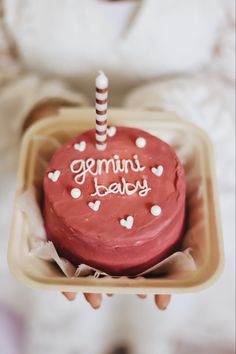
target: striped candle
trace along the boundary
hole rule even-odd
[[[97,150],[102,151],[106,150],[107,142],[107,111],[108,89],[108,79],[105,74],[101,71],[99,71],[99,75],[96,79],[96,146]]]

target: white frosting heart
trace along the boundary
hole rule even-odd
[[[84,141],[82,141],[79,143],[74,144],[74,149],[78,151],[83,152],[86,148],[86,142]]]
[[[89,208],[96,212],[99,210],[101,203],[102,202],[98,200],[94,202],[89,202],[88,204]]]
[[[162,165],[158,165],[160,166],[154,167],[151,169],[152,173],[159,177],[163,174],[164,169]]]
[[[116,136],[115,135],[117,131],[117,128],[114,126],[110,126],[112,127],[107,128],[107,135],[110,137]]]
[[[162,211],[161,207],[157,205],[153,205],[150,210],[151,214],[154,216],[158,216],[160,215]]]
[[[48,173],[48,177],[51,181],[56,182],[57,182],[60,176],[61,172],[58,170],[53,171],[55,172],[50,172]]]
[[[132,229],[134,221],[134,217],[133,216],[129,216],[125,219],[121,219],[120,222],[120,224],[124,227],[128,229]]]

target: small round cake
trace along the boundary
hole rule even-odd
[[[48,239],[53,242],[60,256],[66,258],[76,266],[82,263],[111,275],[137,275],[158,263],[175,251],[182,239],[185,220],[185,208],[186,186],[184,171],[182,166],[174,151],[169,145],[158,138],[139,129],[123,127],[109,127],[108,132],[107,148],[103,151],[97,150],[94,142],[95,130],[90,130],[85,132],[68,142],[53,155],[44,178],[44,219]]]

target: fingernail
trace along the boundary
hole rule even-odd
[[[94,295],[90,302],[91,305],[93,309],[97,310],[98,309],[101,307],[102,298],[101,295]]]
[[[169,307],[167,306],[160,308],[161,311],[164,311]]]
[[[155,298],[155,302],[158,308],[162,311],[166,310],[170,302],[171,298],[171,296],[169,295],[156,295]]]
[[[171,298],[171,297],[167,295],[163,295],[162,297],[161,295],[160,302],[160,308],[163,312],[164,311],[168,308]]]
[[[72,302],[73,301],[75,300],[76,296],[76,294],[71,292],[63,292],[63,294],[66,298],[67,300]]]
[[[92,304],[90,304],[94,310],[98,310],[101,306],[101,300],[100,299],[96,299]]]

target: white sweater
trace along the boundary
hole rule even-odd
[[[229,25],[229,6],[234,1],[220,0],[157,0],[122,1],[113,3],[103,0],[88,0],[84,1],[72,0],[5,0],[6,23],[11,36],[17,44],[22,59],[27,67],[44,73],[78,81],[83,80],[83,85],[90,85],[97,70],[101,68],[105,70],[110,78],[113,85],[137,84],[142,80],[152,79],[164,75],[190,73],[209,68],[215,59],[220,37]]]
[[[1,202],[0,237],[0,299],[17,311],[28,321],[28,354],[68,354],[80,352],[86,354],[104,354],[114,342],[124,341],[130,343],[136,354],[147,354],[220,353],[230,351],[233,343],[234,270],[234,220],[233,182],[234,172],[234,132],[233,88],[234,78],[234,39],[233,0],[152,0],[112,3],[100,0],[4,0],[5,20],[0,23],[0,198]],[[125,106],[173,110],[186,119],[192,120],[208,131],[215,144],[227,259],[225,272],[216,285],[199,294],[176,296],[167,313],[159,313],[150,301],[142,302],[134,297],[117,297],[105,301],[103,308],[98,312],[90,311],[81,298],[72,304],[68,303],[58,294],[29,290],[15,282],[7,272],[5,252],[7,240],[4,236],[8,235],[13,198],[17,152],[21,127],[26,115],[35,103],[45,98],[58,97],[82,104],[87,104],[87,99],[81,93],[88,93],[92,103],[94,75],[102,67],[110,77],[112,101],[119,105],[124,101]],[[12,43],[16,46],[21,59],[12,57],[9,48]]]

